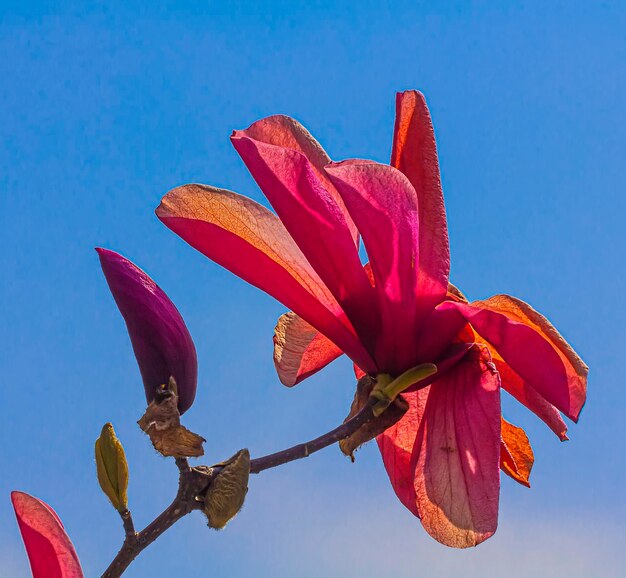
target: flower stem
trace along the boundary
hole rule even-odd
[[[193,511],[202,509],[202,502],[199,497],[204,495],[212,482],[219,474],[222,468],[191,467],[186,458],[176,458],[176,464],[180,472],[178,492],[172,503],[142,531],[136,534],[129,510],[127,519],[122,513],[126,537],[121,548],[101,578],[119,578],[138,555],[161,535],[182,518]],[[272,454],[251,460],[251,473],[257,473],[306,457],[351,435],[374,417],[372,409],[377,400],[371,398],[360,411],[349,420],[323,435],[311,440]]]
[[[126,541],[131,541],[136,539],[136,533],[132,516],[130,510],[126,509],[119,512],[123,525],[126,537]]]

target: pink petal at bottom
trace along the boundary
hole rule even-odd
[[[430,388],[426,387],[419,390],[402,394],[403,398],[409,403],[409,408],[401,420],[377,437],[377,441],[384,465],[395,493],[403,505],[419,518],[414,482],[414,471],[411,464],[411,454],[423,415]]]
[[[423,525],[429,534],[442,544],[458,548],[475,546],[493,535],[497,527],[500,479],[499,474],[500,452],[500,382],[498,373],[478,349],[473,349],[456,367],[430,386],[428,399],[412,455],[412,465],[415,471],[415,488],[417,509]]]
[[[52,508],[40,500],[25,493],[14,491],[11,496],[20,531],[24,542],[31,567],[33,578],[83,578],[83,573],[74,547],[59,518]]]

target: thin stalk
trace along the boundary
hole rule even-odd
[[[122,514],[126,536],[121,549],[102,576],[102,578],[119,578],[138,555],[160,536],[182,518],[193,511],[202,509],[202,499],[211,483],[219,474],[220,468],[201,468],[191,467],[185,458],[176,458],[176,464],[180,471],[178,492],[172,503],[142,531],[135,533],[130,511],[126,520]],[[371,399],[360,411],[349,420],[325,434],[307,442],[299,444],[275,453],[251,460],[251,473],[257,474],[265,470],[304,458],[349,436],[373,418],[372,408],[378,400]]]

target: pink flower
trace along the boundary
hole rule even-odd
[[[290,386],[311,375],[345,352],[361,371],[375,377],[385,373],[395,377],[422,363],[436,363],[439,372],[402,393],[411,406],[404,418],[377,439],[395,493],[435,539],[450,546],[466,547],[478,544],[493,534],[498,523],[499,467],[526,485],[533,454],[523,431],[501,420],[500,384],[543,419],[563,440],[566,428],[559,411],[576,421],[585,400],[587,368],[546,319],[524,303],[505,295],[470,303],[449,283],[449,243],[433,128],[423,96],[413,90],[398,95],[391,166],[356,159],[335,164],[307,131],[291,117],[273,116],[259,121],[246,130],[233,132],[232,142],[276,213],[237,193],[202,185],[188,185],[169,191],[156,211],[163,223],[205,255],[271,295],[293,311],[280,317],[275,334],[275,362],[281,381]],[[370,262],[363,267],[358,251],[360,233]]]
[[[172,302],[158,285],[144,272],[131,262],[115,252],[106,249],[98,248],[101,265],[111,292],[125,321],[142,377],[148,403],[154,399],[156,390],[160,385],[167,384],[171,375],[177,383],[179,397],[178,406],[181,414],[191,407],[195,397],[197,382],[197,358],[194,344],[182,317]]]
[[[78,557],[72,543],[65,530],[61,521],[52,508],[42,501],[25,493],[14,491],[11,496],[20,531],[24,542],[31,567],[33,578],[84,578]]]

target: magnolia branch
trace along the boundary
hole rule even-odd
[[[135,532],[131,513],[127,510],[121,513],[126,536],[122,547],[101,578],[116,578],[122,575],[135,558],[147,547],[172,526],[182,518],[193,511],[202,509],[202,499],[211,483],[220,473],[220,468],[191,467],[186,459],[177,458],[176,463],[180,471],[178,492],[172,503],[144,529],[138,533]],[[255,474],[308,456],[348,437],[373,418],[372,408],[378,400],[371,399],[353,417],[334,429],[319,437],[272,454],[251,460],[250,465],[250,472]]]

